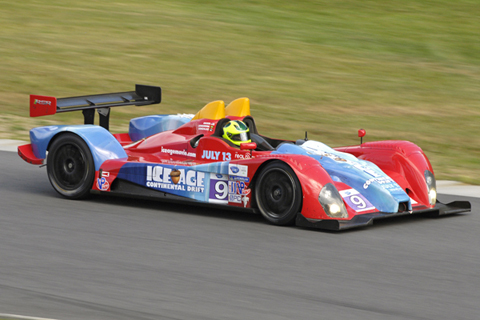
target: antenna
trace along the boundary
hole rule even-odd
[[[361,143],[359,144],[363,144],[363,138],[366,134],[366,131],[363,129],[359,129],[358,132],[358,137],[362,138],[361,139]]]
[[[303,140],[308,141],[307,132],[306,130],[305,133],[305,139]]]

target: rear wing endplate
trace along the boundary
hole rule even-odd
[[[30,116],[35,117],[48,115],[52,115],[57,113],[75,111],[82,111],[85,124],[94,124],[95,108],[99,114],[101,126],[108,130],[109,128],[109,122],[110,108],[115,107],[132,105],[139,106],[161,103],[161,88],[156,86],[139,85],[137,84],[134,91],[83,96],[62,98],[58,98],[38,95],[30,95]]]

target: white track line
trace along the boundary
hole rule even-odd
[[[45,318],[33,317],[19,315],[9,314],[4,314],[0,313],[0,319],[5,320],[56,320],[54,319]]]

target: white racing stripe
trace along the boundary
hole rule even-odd
[[[26,316],[10,314],[4,314],[0,313],[0,319],[3,320],[54,320],[56,319],[43,318]]]

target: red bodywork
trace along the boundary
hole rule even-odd
[[[123,145],[128,156],[128,160],[106,160],[101,167],[102,172],[108,172],[108,176],[102,174],[107,183],[101,184],[95,183],[92,190],[110,191],[119,170],[126,162],[139,162],[185,166],[191,166],[222,161],[229,161],[234,164],[248,165],[248,181],[247,186],[251,190],[254,186],[256,174],[265,163],[276,160],[285,162],[293,169],[301,185],[303,198],[301,214],[308,219],[319,220],[332,219],[324,211],[318,200],[318,196],[323,186],[328,183],[333,183],[339,191],[352,188],[342,182],[334,182],[318,161],[306,156],[292,154],[272,155],[270,151],[258,151],[234,147],[218,137],[213,135],[218,120],[202,119],[190,121],[176,130],[162,132],[136,142],[131,141],[128,134],[114,134],[118,141]],[[429,204],[423,174],[426,169],[432,170],[431,165],[419,147],[410,142],[402,141],[367,142],[359,146],[344,147],[335,149],[352,154],[361,159],[367,160],[375,163],[401,186],[415,202],[414,208],[428,209],[434,207]],[[359,213],[347,206],[349,217],[344,220],[349,220]],[[191,140],[199,135],[203,135],[196,147],[191,146]],[[255,208],[255,200],[252,192],[247,208]],[[229,206],[244,207],[242,203],[230,202]],[[360,214],[376,212],[376,210],[364,211]],[[231,119],[243,119],[238,117],[227,117]]]

